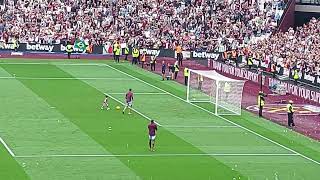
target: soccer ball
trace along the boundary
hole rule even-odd
[[[116,109],[119,110],[120,110],[120,106],[116,106]]]

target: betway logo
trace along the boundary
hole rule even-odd
[[[198,58],[211,59],[218,60],[218,59],[220,55],[219,53],[213,53],[201,52],[197,52],[193,51],[192,53],[192,57],[194,58]]]
[[[160,54],[160,50],[156,50],[146,49],[141,49],[140,51],[140,55],[141,54],[145,51],[147,55],[151,55],[158,56]]]
[[[28,50],[37,51],[43,51],[52,52],[54,47],[54,45],[50,45],[36,44],[31,44],[27,43],[26,45],[26,49]]]
[[[0,49],[13,50],[14,49],[14,45],[12,44],[0,43]]]
[[[84,47],[84,49],[76,48],[73,46],[73,52],[81,52],[81,53],[86,51]],[[62,52],[65,52],[67,48],[65,48],[67,47],[63,45],[63,44],[61,44],[60,49]]]

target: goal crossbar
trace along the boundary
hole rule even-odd
[[[194,73],[201,75],[205,77],[207,77],[211,79],[215,79],[219,81],[223,81],[238,82],[246,82],[242,80],[238,80],[234,79],[224,76],[213,70],[194,70],[190,69],[189,72],[189,74],[193,72]]]
[[[205,102],[214,104],[214,111],[216,115],[241,115],[241,104],[243,88],[245,81],[241,80],[234,79],[224,76],[213,70],[197,70],[189,69],[189,75],[187,87],[187,102]]]

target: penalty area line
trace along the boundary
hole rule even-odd
[[[3,137],[0,137],[0,141],[9,153],[12,157],[16,157],[15,156],[14,152],[13,152],[2,138]]]
[[[145,115],[137,110],[133,108],[131,108],[132,110],[146,119],[150,121],[152,120],[154,120],[149,117]],[[123,105],[124,107],[125,105],[125,103],[121,102],[121,101],[114,97],[110,94],[106,93],[104,93],[104,94],[109,96],[110,98]],[[156,124],[160,126],[163,126],[161,124],[155,121]]]
[[[298,154],[294,154],[280,153],[276,154],[266,153],[207,153],[180,153],[182,154],[177,153],[175,154],[66,154],[46,155],[23,155],[15,156],[15,158],[41,158],[70,157],[183,157],[202,156],[299,156]]]

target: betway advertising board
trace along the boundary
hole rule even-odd
[[[204,52],[192,51],[191,54],[191,58],[196,59],[205,59],[220,60],[221,56],[221,53],[217,52]]]
[[[48,53],[55,52],[66,52],[66,45],[60,44],[52,44],[54,45],[46,44],[36,44],[26,43],[26,51],[44,52],[50,52]],[[78,48],[73,48],[73,52],[80,53],[84,53],[85,51],[85,50]]]
[[[20,43],[19,46],[18,51],[38,52],[49,53],[65,53],[66,51],[66,45],[62,44],[48,44],[30,43]],[[14,44],[8,43],[10,44],[5,43],[1,43],[0,46],[0,50],[14,50],[13,45]],[[93,46],[93,53],[96,54],[102,54],[102,46]],[[76,53],[86,53],[86,49],[82,48],[73,47],[73,52]]]
[[[53,52],[55,46],[54,45],[44,44],[30,44],[29,43],[25,44],[26,46],[26,50],[29,51],[34,51],[49,52]]]
[[[140,54],[144,53],[143,52],[147,53],[145,54],[149,56],[153,55],[151,56],[164,57],[169,57],[173,58],[175,55],[175,51],[174,51],[170,49],[140,49]]]
[[[3,43],[4,42],[0,43],[0,50],[14,50],[14,45],[13,44]]]
[[[195,51],[191,51],[190,53],[190,57],[191,59],[196,61],[196,62],[205,66],[211,67],[210,66],[210,62],[213,61],[218,61],[222,59],[222,57],[221,53],[217,52],[203,52]]]
[[[140,49],[140,53],[141,55],[144,51],[146,54],[146,55],[151,56],[157,56],[157,58],[160,54],[161,50],[159,49]],[[163,56],[163,53],[162,54]]]

